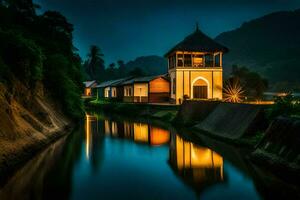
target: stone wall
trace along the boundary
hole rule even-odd
[[[254,134],[260,131],[263,131],[267,128],[268,124],[264,111],[266,107],[261,105],[244,104],[240,104],[226,103],[218,101],[192,101],[185,101],[182,105],[176,118],[176,123],[181,123],[188,127],[193,127],[198,130],[207,132],[214,135],[231,139],[238,139],[246,135]]]

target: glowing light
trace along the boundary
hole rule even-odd
[[[148,142],[149,138],[148,139],[149,129],[148,124],[138,123],[134,123],[134,141],[139,142],[146,142],[144,143]]]
[[[224,92],[224,101],[227,102],[237,103],[241,102],[244,96],[243,95],[244,91],[242,87],[241,86],[238,81],[235,81],[232,83],[228,81],[228,82],[225,83]]]
[[[167,130],[162,129],[157,127],[151,127],[150,130],[150,144],[156,146],[162,145],[169,142],[170,138],[170,132]]]
[[[90,153],[92,149],[91,142],[92,144],[92,136],[91,138],[92,130],[91,123],[93,120],[93,116],[86,114],[86,132],[85,130],[86,134],[86,157],[88,161],[90,157]]]
[[[208,148],[199,146],[191,142],[183,140],[180,136],[176,135],[175,142],[174,146],[171,145],[171,151],[175,151],[176,156],[173,157],[173,162],[175,162],[178,169],[179,170],[191,169],[195,172],[194,176],[194,180],[201,180],[206,178],[210,175],[206,173],[208,169],[214,171],[215,175],[219,177],[219,180],[223,180],[223,157],[215,152]]]

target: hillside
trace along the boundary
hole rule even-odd
[[[29,158],[38,150],[55,139],[66,133],[66,130],[72,126],[72,122],[81,118],[83,114],[83,104],[81,100],[81,89],[82,79],[80,71],[80,59],[74,50],[72,39],[73,25],[69,23],[63,15],[55,11],[47,11],[41,15],[37,15],[35,11],[36,7],[31,0],[0,2],[0,105],[0,179],[15,168],[19,164]]]
[[[300,9],[293,11],[288,11],[276,12],[245,23],[239,28],[228,32],[224,32],[214,39],[229,48],[229,53],[224,56],[224,68],[227,75],[230,73],[231,67],[234,64],[245,66],[260,73],[269,79],[274,89],[280,90],[283,86],[300,90],[300,62],[299,58],[300,50]]]
[[[153,56],[155,55],[151,56],[142,56],[135,59],[134,61],[130,61],[125,65],[126,71],[130,71],[136,68],[141,68],[145,74],[150,75],[156,75],[163,74],[167,73],[167,61],[165,58],[158,56]]]
[[[67,116],[62,112],[60,108],[53,99],[45,94],[44,86],[38,83],[35,89],[29,89],[19,81],[15,79],[14,84],[9,87],[6,86],[0,82],[0,133],[0,144],[1,148],[0,153],[0,186],[2,180],[5,180],[6,176],[10,174],[18,165],[28,159],[37,151],[54,140],[64,135],[68,132],[71,125],[71,122]]]

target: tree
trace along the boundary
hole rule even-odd
[[[118,64],[118,68],[121,69],[125,68],[125,64],[123,60],[119,60],[117,62]]]
[[[291,92],[287,93],[286,94],[286,95],[276,97],[275,100],[275,104],[273,104],[269,110],[268,114],[271,119],[275,118],[281,115],[286,116],[294,116],[292,115],[300,116],[300,99],[293,96]]]
[[[116,64],[115,63],[111,63],[106,70],[106,80],[109,80],[119,78],[118,73],[117,75],[117,71]]]
[[[118,65],[118,73],[117,73],[119,78],[126,76],[126,66],[123,60],[119,60],[117,61]]]
[[[35,9],[40,7],[38,5],[33,3],[32,0],[2,0],[2,5],[5,5],[8,9],[12,11],[12,13],[16,14],[17,22],[22,24],[23,23],[32,22],[36,16],[36,12]]]
[[[83,111],[83,107],[80,96],[81,96],[81,89],[79,86],[78,81],[81,81],[81,79],[77,77],[77,79],[73,78],[79,75],[76,73],[71,76],[69,71],[76,72],[77,67],[67,58],[64,55],[58,54],[48,56],[45,62],[45,76],[44,83],[47,88],[55,99],[59,99],[62,105],[62,107],[65,113],[75,118],[81,118]]]
[[[10,31],[6,32],[0,31],[0,44],[1,42],[0,51],[0,56],[2,56],[3,62],[10,68],[9,70],[26,85],[30,86],[34,86],[36,81],[42,80],[43,62],[44,56],[40,47],[33,41],[25,38],[21,35],[15,32]]]
[[[33,31],[39,33],[40,37],[39,40],[38,38],[39,42],[42,46],[47,46],[46,50],[48,54],[52,54],[57,53],[59,52],[63,54],[67,54],[70,58],[74,52],[74,48],[72,43],[72,39],[73,25],[69,23],[65,17],[61,14],[59,12],[51,11],[46,11],[43,15],[39,16],[35,23],[33,27]],[[47,38],[47,40],[44,39]]]
[[[109,69],[114,70],[116,65],[115,63],[111,63],[109,66]]]
[[[42,18],[42,22],[45,27],[46,25],[46,29],[47,31],[51,30],[52,34],[56,34],[59,33],[63,34],[71,39],[72,39],[72,33],[74,29],[72,24],[70,24],[64,16],[60,13],[56,11],[47,11],[41,16]],[[49,32],[48,33],[49,35]]]
[[[231,79],[236,82],[240,82],[241,85],[245,91],[245,96],[258,100],[262,99],[264,91],[268,88],[268,83],[267,79],[262,78],[258,73],[250,71],[248,68],[244,67],[238,67],[237,65],[233,65],[232,68]]]
[[[83,113],[83,104],[80,97],[82,92],[81,58],[77,54],[72,42],[73,25],[68,22],[65,17],[58,12],[48,11],[41,15],[37,16],[35,12],[36,7],[31,0],[2,0],[0,6],[0,81],[13,86],[15,78],[19,80],[32,91],[36,82],[43,83],[46,95],[55,98],[55,102],[63,109],[65,114],[70,117],[76,119],[80,118]]]
[[[145,74],[143,70],[141,68],[137,67],[135,68],[128,73],[129,76],[140,77],[140,76],[144,76]]]
[[[96,79],[100,80],[104,78],[104,61],[103,56],[105,55],[101,52],[100,48],[95,45],[92,45],[90,48],[90,52],[88,55],[88,59],[87,70],[86,68],[87,73],[91,78],[92,79]]]

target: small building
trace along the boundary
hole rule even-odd
[[[160,103],[167,102],[169,101],[170,89],[170,83],[168,79],[164,76],[150,76],[146,77],[143,77],[131,79],[122,83],[124,91],[124,96],[123,101],[126,102],[153,103]]]
[[[199,99],[222,99],[222,89],[223,85],[222,70],[222,60],[223,54],[227,52],[227,48],[221,45],[201,32],[197,26],[195,32],[188,36],[164,55],[168,60],[168,71],[171,81],[171,93],[170,98],[177,104],[183,101],[184,98]]]
[[[118,99],[116,100],[122,101],[124,97],[124,89],[123,84],[124,82],[129,80],[133,78],[132,77],[129,77],[121,79],[115,81],[115,82],[111,84],[111,98]]]
[[[96,87],[98,91],[98,97],[103,98],[117,98],[119,95],[122,100],[123,92],[123,88],[120,84],[125,81],[131,78],[121,78],[123,79],[112,80],[103,82],[97,85]],[[119,90],[119,94],[118,96],[118,92]]]
[[[92,81],[87,81],[83,82],[85,88],[84,89],[84,96],[90,97],[95,95],[94,92],[95,94],[94,89],[96,88],[97,84],[98,83],[94,80]]]

